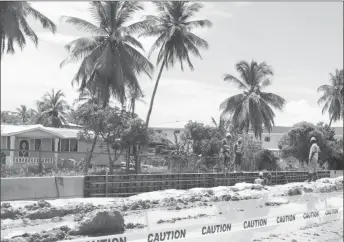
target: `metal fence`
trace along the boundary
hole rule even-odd
[[[195,173],[167,174],[150,174],[128,175],[108,175],[86,176],[85,179],[85,197],[123,197],[148,192],[169,189],[188,189],[200,187],[204,188],[222,186],[230,186],[240,182],[252,183],[258,176],[258,172],[247,172],[242,173]],[[271,181],[271,185],[284,184],[291,182],[302,182],[308,179],[308,172],[283,172],[277,171],[275,172],[271,172],[272,176]],[[321,178],[330,177],[330,171],[318,171],[318,177]]]

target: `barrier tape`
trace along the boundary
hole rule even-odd
[[[156,230],[134,233],[121,234],[109,236],[93,237],[88,237],[68,241],[75,242],[144,242],[158,242],[170,240],[192,239],[207,236],[220,235],[226,233],[274,226],[278,226],[297,221],[308,221],[323,218],[328,218],[336,216],[342,219],[343,207],[338,207],[325,210],[315,210],[297,214],[289,213],[274,217],[252,218],[245,220],[240,223],[226,223],[198,224],[181,228],[176,227],[168,229]]]

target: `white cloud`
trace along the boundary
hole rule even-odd
[[[58,33],[53,34],[49,32],[38,32],[36,33],[40,41],[41,40],[49,42],[56,44],[63,45],[63,46],[76,39],[78,37],[74,36],[65,35]]]
[[[243,7],[248,6],[254,4],[251,2],[235,2],[235,5],[241,7]]]
[[[313,106],[309,104],[306,100],[302,99],[302,100],[288,102],[282,112],[278,111],[274,112],[276,113],[275,125],[280,126],[290,126],[296,123],[304,121],[316,124],[316,123],[321,122],[329,123],[329,119],[327,115],[322,115],[321,111],[321,107],[317,106]],[[333,126],[340,126],[344,125],[339,122],[333,124]]]
[[[73,16],[83,18],[87,20],[91,20],[91,17],[88,10],[89,6],[89,2],[52,2],[48,1],[46,2],[30,2],[32,6],[33,7],[49,18],[56,23],[60,22],[60,17],[64,15],[69,16]]]

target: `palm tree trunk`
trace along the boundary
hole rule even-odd
[[[2,53],[3,55],[2,51],[2,47],[3,44],[2,40],[3,42],[2,31],[0,27],[0,67],[1,67]],[[0,79],[1,81],[1,76]]]
[[[110,146],[108,142],[106,142],[107,148],[109,159],[109,174],[111,175],[113,174],[114,162],[111,156]]]
[[[152,98],[151,99],[149,108],[146,120],[146,129],[148,129],[149,125],[150,118],[152,110],[155,97],[158,86],[162,72],[165,66],[166,60],[165,58],[164,61],[163,61],[157,78],[154,89],[152,94]]]
[[[90,167],[90,163],[92,158],[92,156],[96,143],[97,139],[97,135],[94,136],[96,137],[94,137],[90,152],[87,156],[87,158],[85,164],[84,170],[84,174],[87,175],[89,167]]]
[[[132,116],[134,119],[135,111],[135,100],[133,100],[131,106],[132,104]]]
[[[331,127],[331,124],[333,120],[333,116],[332,116],[329,123],[329,127]]]

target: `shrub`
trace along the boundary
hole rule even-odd
[[[272,151],[266,149],[262,149],[264,150],[259,151],[256,157],[257,164],[258,168],[258,170],[277,170],[277,158]]]

